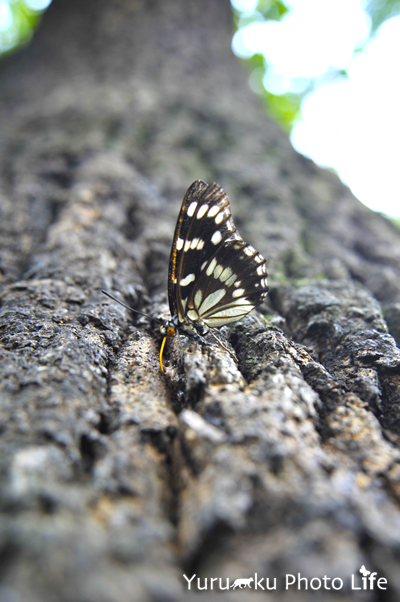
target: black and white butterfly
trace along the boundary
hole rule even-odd
[[[266,259],[249,244],[244,242],[233,223],[229,199],[222,187],[215,183],[209,185],[201,180],[196,180],[188,189],[183,200],[176,227],[170,255],[168,279],[168,291],[169,305],[172,318],[159,329],[164,336],[160,357],[160,364],[162,368],[162,350],[167,336],[174,336],[176,329],[195,337],[205,335],[210,328],[219,327],[233,321],[237,321],[263,302],[268,292]]]
[[[201,180],[196,180],[188,189],[183,200],[174,235],[169,262],[168,283],[168,295],[171,319],[161,326],[160,331],[164,337],[160,351],[160,367],[163,372],[162,354],[167,337],[172,337],[179,331],[205,343],[203,336],[214,328],[238,320],[263,303],[268,291],[266,264],[265,258],[249,244],[244,242],[233,223],[229,199],[222,187],[215,183],[209,185]]]

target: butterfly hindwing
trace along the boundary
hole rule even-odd
[[[217,327],[238,320],[263,302],[268,291],[266,264],[265,259],[250,245],[241,240],[233,239],[227,239],[205,265],[192,291],[187,305],[188,309],[188,317],[195,320],[200,318],[208,327]]]

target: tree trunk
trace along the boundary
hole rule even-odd
[[[230,51],[231,12],[228,0],[54,0],[31,44],[3,62],[0,69],[1,277],[1,509],[2,599],[15,602],[103,602],[185,601],[200,583],[202,600],[265,600],[265,579],[256,589],[220,593],[217,580],[254,577],[276,579],[275,600],[309,599],[296,583],[285,591],[285,575],[343,579],[341,592],[322,585],[317,597],[327,600],[352,597],[351,573],[361,587],[360,565],[388,580],[387,590],[364,591],[364,600],[397,600],[400,594],[397,554],[400,544],[400,354],[390,333],[400,339],[400,238],[398,229],[381,216],[365,209],[333,175],[295,153],[284,133],[266,115],[246,83],[246,73]],[[184,337],[167,343],[167,374],[159,372],[157,326],[104,298],[101,288],[117,291],[130,305],[156,316],[167,312],[166,273],[174,226],[185,189],[197,178],[220,183],[230,195],[234,219],[243,237],[268,259],[271,288],[266,305],[258,312],[222,330],[237,354],[238,363],[220,347],[200,345]]]

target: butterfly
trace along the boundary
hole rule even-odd
[[[159,329],[164,336],[160,352],[160,366],[163,371],[162,355],[166,339],[176,334],[176,329],[183,332],[194,338],[200,338],[212,329],[240,319],[264,301],[268,291],[266,259],[250,245],[243,240],[233,222],[229,199],[223,188],[215,183],[209,185],[201,180],[196,180],[188,189],[183,200],[176,226],[170,255],[168,277],[168,299],[172,318]]]
[[[215,183],[209,185],[201,180],[196,180],[188,189],[184,197],[178,218],[170,254],[168,276],[168,297],[171,319],[162,324],[160,331],[163,336],[159,357],[161,371],[165,371],[162,360],[163,352],[167,338],[175,336],[178,330],[194,339],[205,343],[204,336],[208,333],[214,334],[212,329],[238,320],[263,303],[269,289],[267,279],[266,261],[263,256],[243,240],[233,222],[229,199],[223,188]],[[226,349],[219,339],[215,337],[220,345]],[[102,291],[114,299],[108,292]]]

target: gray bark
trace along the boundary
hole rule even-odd
[[[285,573],[343,578],[343,591],[318,591],[318,599],[350,599],[349,579],[362,565],[388,579],[389,590],[363,593],[366,600],[399,598],[400,492],[399,351],[392,336],[400,339],[400,234],[388,220],[364,208],[335,176],[295,153],[283,132],[265,114],[246,82],[246,73],[230,51],[231,14],[228,0],[97,0],[54,0],[31,44],[0,65],[1,356],[1,599],[14,602],[139,602],[190,599],[184,575],[222,578],[277,577],[276,600],[308,599],[309,592],[283,589]],[[238,362],[216,345],[202,346],[183,337],[167,344],[167,374],[159,372],[157,326],[102,297],[101,288],[119,291],[124,301],[157,317],[167,312],[166,273],[173,230],[184,191],[197,178],[220,183],[227,190],[238,230],[268,259],[271,288],[265,307],[222,331],[237,354]],[[266,600],[266,591],[220,592],[219,600]],[[204,602],[216,596],[210,589],[199,594]]]

